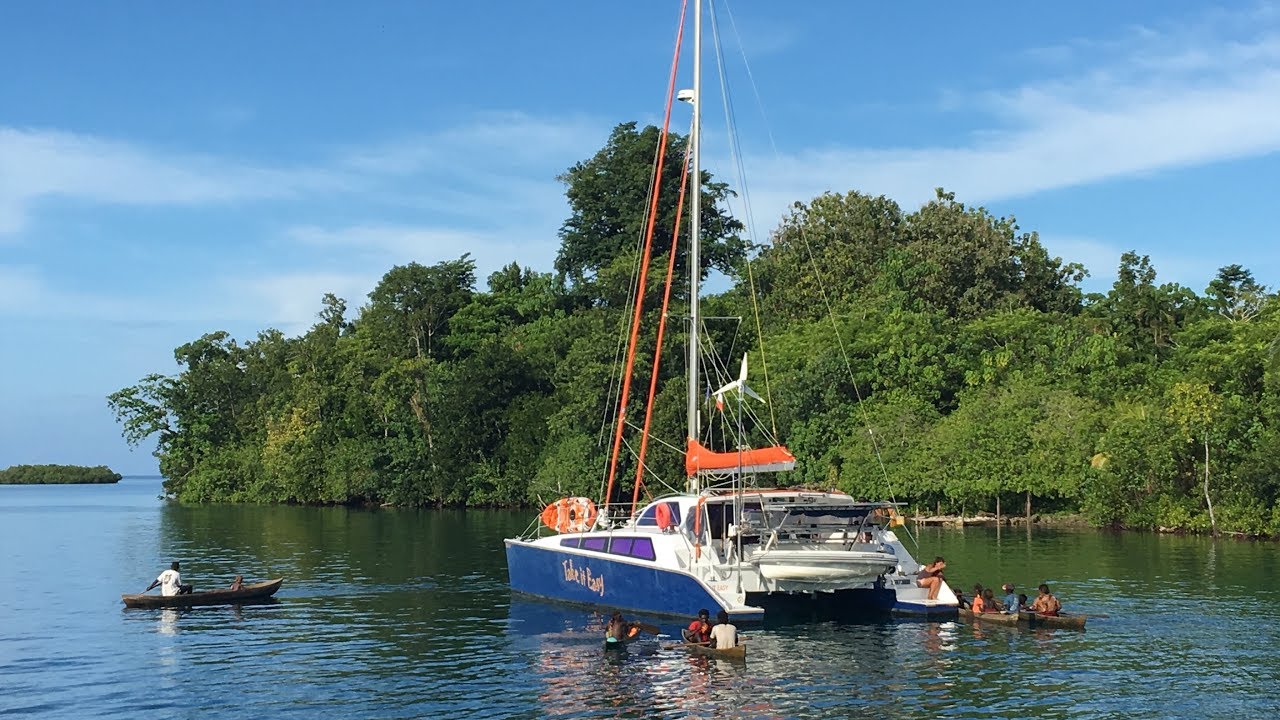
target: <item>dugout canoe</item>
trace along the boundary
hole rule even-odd
[[[224,589],[168,596],[149,594],[123,594],[122,599],[127,608],[164,608],[238,604],[258,602],[271,598],[284,582],[282,578],[245,585],[239,590]]]
[[[1017,616],[1001,613],[981,613],[976,615],[967,609],[960,609],[959,614],[961,619],[971,622],[976,622],[1013,626],[1023,626],[1033,628],[1048,628],[1085,630],[1087,616],[1082,614],[1061,614],[1057,616],[1048,616],[1030,612],[1021,612]]]
[[[746,656],[746,645],[741,643],[734,647],[730,648],[712,648],[705,645],[685,642],[674,647],[684,648],[693,653],[728,660],[745,660]]]

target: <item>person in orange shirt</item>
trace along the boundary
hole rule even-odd
[[[987,593],[979,594],[975,594],[975,596],[971,602],[971,612],[975,614],[980,614],[988,611],[989,607],[985,595],[990,592],[988,590]]]
[[[688,627],[684,632],[684,638],[686,642],[697,643],[705,643],[709,642],[711,634],[711,626],[709,622],[709,611],[705,608],[699,610],[697,617]]]

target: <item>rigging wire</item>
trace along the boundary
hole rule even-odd
[[[716,3],[712,0],[710,13],[718,72],[721,82],[721,92],[731,157],[737,174],[746,222],[747,233],[753,248],[763,247],[758,239],[757,228],[751,203],[751,195],[744,163],[741,142],[736,123],[736,113],[729,88],[729,82],[715,7]],[[748,291],[751,299],[755,328],[760,349],[762,374],[764,379],[765,398],[769,410],[771,431],[774,437],[778,436],[777,422],[771,390],[771,380],[768,370],[767,355],[752,261],[749,256],[746,261],[748,280]],[[742,41],[726,0],[724,4],[751,84],[763,117],[763,105],[746,57]],[[765,125],[772,145],[773,137],[765,117]]]
[[[628,343],[628,349],[619,404],[619,412],[610,460],[606,498],[612,495],[628,405],[631,379],[638,340],[648,268],[651,255],[661,188],[662,175],[669,132],[671,111],[675,96],[677,74],[687,1],[682,3],[679,26],[673,56],[663,123],[659,136],[657,160],[652,174],[654,186],[646,220],[644,245],[636,292],[636,298]],[[638,502],[640,487],[638,483],[633,491],[632,512]]]
[[[889,492],[891,500],[897,502],[878,442],[872,427],[862,394],[852,368],[852,364],[826,288],[826,283],[819,268],[804,226],[798,223],[797,228],[813,271],[818,281],[817,285],[833,330],[843,363],[854,389],[857,405],[870,439],[874,455]],[[742,55],[742,61],[761,115],[775,160],[780,162],[781,156],[767,118],[762,99],[748,60],[727,0],[722,0],[731,28],[738,39],[738,46]],[[758,323],[759,316],[754,285],[751,286],[751,293]],[[713,28],[716,23],[715,0],[711,3]],[[718,32],[712,34],[717,40],[717,58],[721,60]],[[918,542],[908,529],[903,525],[908,535],[918,547]],[[768,377],[766,373],[766,392],[768,392]],[[750,276],[751,262],[747,262]],[[736,129],[730,136],[736,135]],[[729,107],[726,100],[727,113]],[[772,417],[772,402],[770,406]]]

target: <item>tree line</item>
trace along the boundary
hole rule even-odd
[[[42,465],[15,465],[0,471],[0,484],[97,484],[118,482],[123,477],[104,466],[83,466],[44,464]]]
[[[1240,265],[1224,266],[1203,292],[1159,280],[1149,258],[1130,251],[1120,258],[1116,281],[1107,293],[1083,293],[1084,266],[1051,256],[1034,233],[943,192],[913,213],[882,196],[831,193],[792,205],[765,247],[753,247],[722,203],[733,190],[702,173],[703,276],[714,271],[728,277],[728,290],[704,298],[704,313],[707,331],[727,362],[751,348],[753,369],[768,368],[770,407],[760,414],[799,458],[797,472],[775,478],[785,484],[838,488],[859,497],[905,501],[922,510],[1079,511],[1100,526],[1280,534],[1280,312],[1273,294]],[[617,126],[603,149],[562,174],[570,207],[553,271],[542,272],[513,263],[490,275],[480,290],[471,258],[392,267],[355,311],[333,294],[323,297],[315,326],[297,338],[269,328],[245,343],[215,331],[175,349],[178,373],[150,375],[107,398],[131,444],[154,438],[167,492],[184,501],[503,506],[539,504],[567,494],[599,497],[616,394],[620,330],[626,326],[657,131],[630,123]],[[682,486],[684,419],[687,279],[675,281],[673,310],[657,385],[652,437],[667,439],[649,453],[649,476]],[[654,246],[654,268],[663,269],[673,244],[680,163],[667,163]],[[645,291],[645,332],[636,361],[636,386],[647,386],[663,273],[655,270]],[[687,138],[674,135],[667,154],[682,158]],[[642,424],[641,403],[631,403],[628,427]],[[714,428],[717,411],[708,403],[703,410]]]

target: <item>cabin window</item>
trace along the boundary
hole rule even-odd
[[[652,505],[645,509],[637,522],[638,526],[655,526],[659,525],[657,516],[659,506],[665,506],[666,510],[669,514],[669,522],[668,527],[673,527],[679,525],[681,520],[680,508],[678,502],[665,502]]]
[[[560,540],[560,545],[563,547],[570,547],[575,548],[579,547],[581,541],[581,537],[575,537],[571,538],[564,538]]]
[[[605,552],[608,538],[604,537],[592,537],[583,539],[582,549],[600,552]]]
[[[611,554],[626,555],[630,555],[632,549],[634,538],[630,537],[616,537],[611,542],[609,551]]]
[[[651,538],[643,537],[634,538],[629,556],[644,560],[652,561],[656,559],[654,549]]]

